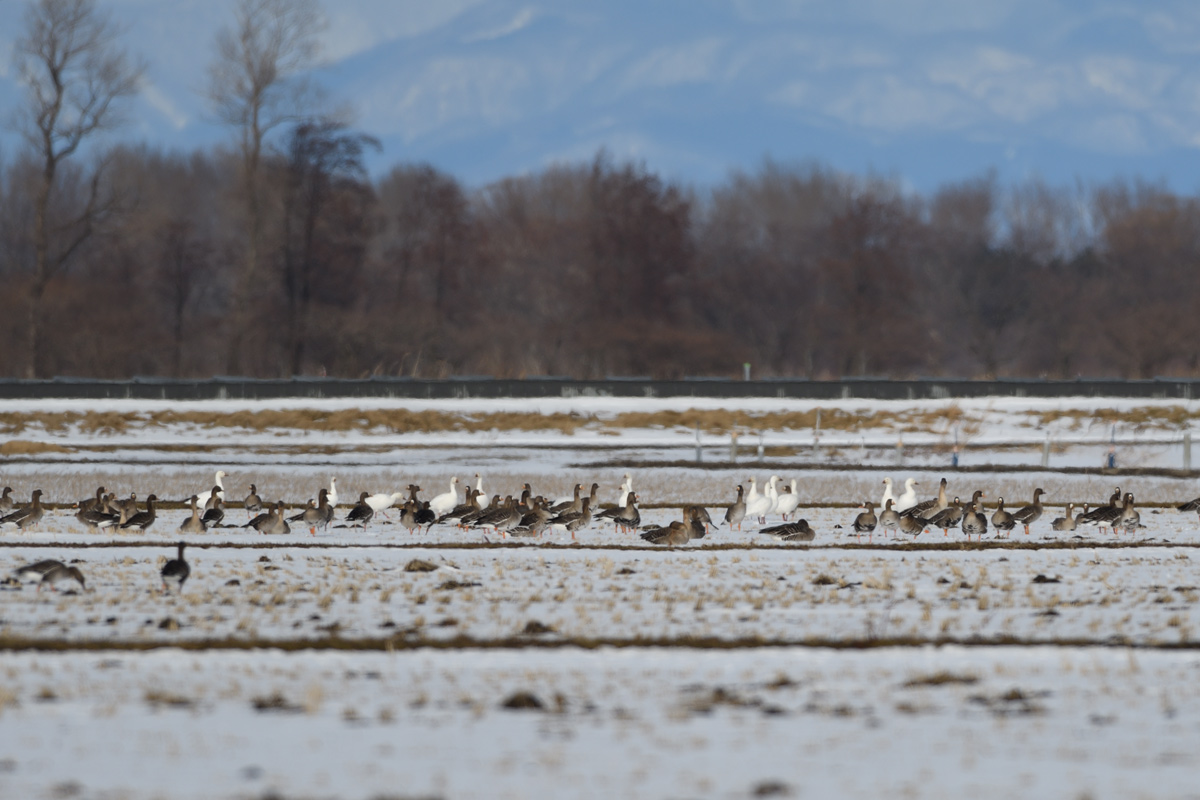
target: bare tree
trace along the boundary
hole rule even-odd
[[[132,61],[117,41],[119,31],[108,15],[98,10],[93,0],[38,0],[27,8],[24,34],[15,44],[15,60],[19,78],[25,89],[25,99],[17,113],[17,126],[38,157],[41,173],[34,194],[33,269],[27,312],[28,361],[24,372],[29,379],[43,375],[42,305],[48,282],[88,238],[113,207],[113,196],[103,190],[105,160],[101,157],[85,183],[87,188],[61,218],[50,220],[53,196],[61,165],[94,136],[121,123],[120,102],[136,93],[143,68]]]
[[[241,350],[247,333],[251,297],[257,277],[262,249],[263,208],[260,181],[263,141],[272,130],[299,117],[310,92],[298,77],[316,61],[322,18],[318,0],[236,0],[234,27],[223,28],[216,37],[216,57],[209,70],[208,97],[220,121],[239,130],[248,236],[245,261],[234,291],[227,370],[236,375],[242,368]]]

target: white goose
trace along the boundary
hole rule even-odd
[[[476,484],[475,489],[477,491],[480,498],[486,498],[487,496],[484,490],[482,482],[482,478],[479,473],[475,473]]]
[[[746,505],[746,517],[759,518],[761,523],[766,511],[770,505],[770,499],[758,491],[755,477],[749,478],[750,490],[745,499]]]
[[[338,503],[338,494],[336,486],[336,477],[330,477],[330,488],[327,494],[328,507],[335,508]]]
[[[769,478],[765,493],[769,500],[769,505],[764,517],[768,516],[776,512],[780,497],[776,485],[780,479],[778,475],[773,475]]]
[[[363,501],[372,509],[373,513],[382,513],[387,517],[386,509],[391,508],[398,501],[406,496],[407,492],[397,492],[393,493],[380,493],[367,496]]]
[[[218,470],[215,474],[213,483],[200,492],[196,493],[197,497],[204,498],[208,498],[214,485],[218,488],[217,496],[224,502],[225,496],[223,483],[223,479],[228,475],[224,470]]]
[[[896,499],[893,493],[893,481],[891,477],[885,477],[883,481],[885,488],[884,492],[880,501],[880,507],[886,509],[887,507],[887,501],[892,500],[894,505],[895,503]]]
[[[626,504],[628,495],[632,491],[632,479],[630,473],[625,473],[623,482],[619,488],[616,506],[623,509]]]
[[[916,505],[918,501],[917,494],[915,488],[917,482],[912,477],[905,480],[905,491],[896,501],[893,507],[897,513],[902,513]]]
[[[779,499],[775,511],[780,514],[785,522],[798,506],[800,501],[798,494],[797,481],[794,477],[790,482],[790,491],[779,495]]]
[[[459,505],[458,493],[456,488],[459,482],[457,477],[452,477],[450,481],[449,490],[432,498],[429,502],[429,509],[439,517],[449,512]]]

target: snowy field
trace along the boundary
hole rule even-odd
[[[1122,466],[1178,467],[1193,408],[1180,402],[983,400],[904,403],[576,399],[540,401],[296,401],[292,403],[0,403],[9,438],[51,446],[11,448],[0,478],[21,502],[37,487],[56,505],[35,531],[0,530],[0,575],[39,559],[56,558],[82,570],[88,588],[0,584],[0,798],[819,797],[1200,797],[1200,519],[1170,507],[1200,494],[1200,484],[1184,474],[1120,475],[1055,470],[1100,463],[1116,430]],[[719,522],[739,482],[794,477],[816,540],[798,547],[759,534],[752,520],[674,549],[655,547],[608,524],[520,540],[442,525],[410,534],[391,516],[369,526],[269,537],[231,526],[187,538],[191,576],[180,593],[163,594],[159,575],[188,513],[172,504],[146,533],[86,533],[66,505],[106,488],[176,500],[209,488],[216,469],[227,471],[228,524],[246,521],[238,502],[253,481],[264,497],[297,507],[337,476],[343,518],[359,491],[398,491],[416,481],[425,498],[444,491],[452,474],[472,485],[478,472],[488,492],[566,495],[575,483],[601,483],[600,500],[610,504],[626,471],[643,501],[643,524],[666,524],[688,503],[703,503]],[[1000,494],[1014,510],[1039,486],[1047,491],[1045,514],[1030,532],[968,544],[961,531],[931,530],[916,537],[857,536],[851,528],[860,501],[879,498],[883,476],[917,478],[924,498],[947,476],[951,495],[985,491],[989,511]],[[518,427],[411,432],[375,427],[320,430],[162,421],[161,412],[352,411],[374,409],[477,415],[525,414]],[[765,429],[763,460],[754,453],[758,433],[744,426],[739,464],[729,466],[727,435],[704,431],[698,466],[692,425],[619,425],[620,415],[673,413],[792,414],[819,408],[828,420],[849,409],[871,424],[854,430]],[[1066,502],[1104,502],[1117,485],[1138,495],[1143,528],[1120,536],[1092,528],[1058,534],[1049,527]],[[567,430],[530,428],[537,415],[575,415],[586,422]],[[958,437],[965,467],[990,463],[996,470],[953,472],[944,447]],[[27,415],[112,413],[111,426]],[[1046,437],[1055,442],[1049,470],[1040,466]],[[917,447],[898,456],[896,438]]]

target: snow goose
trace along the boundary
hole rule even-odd
[[[883,529],[885,538],[890,530],[893,533],[898,533],[901,522],[901,515],[894,509],[895,500],[889,498],[886,502],[884,508],[880,513],[878,519],[878,525]]]
[[[207,528],[200,515],[197,496],[193,495],[190,499],[190,516],[179,526],[178,531],[183,534],[201,534],[206,532]]]
[[[735,525],[740,532],[742,523],[746,515],[746,505],[743,486],[739,484],[736,488],[737,496],[733,504],[729,506],[725,515],[725,521],[732,529]]]
[[[154,524],[156,517],[155,503],[157,500],[156,494],[150,494],[146,499],[146,510],[136,513],[129,517],[124,523],[119,526],[123,529],[128,528],[137,528],[144,531]]]
[[[0,526],[14,526],[21,530],[37,525],[44,516],[44,510],[41,504],[42,490],[38,489],[32,492],[30,504],[13,511],[0,519]]]
[[[632,491],[632,478],[629,472],[623,475],[623,481],[618,490],[615,506],[619,508],[624,507],[627,501],[627,497]]]
[[[878,519],[874,510],[875,507],[873,501],[866,501],[861,507],[865,508],[865,511],[857,515],[852,524],[854,531],[860,535],[863,533],[871,534],[877,525]]]
[[[390,518],[385,511],[394,505],[405,496],[405,492],[396,492],[394,493],[378,493],[367,497],[365,501],[372,509],[376,513],[383,513],[384,516]]]
[[[997,509],[992,516],[991,521],[998,534],[1006,536],[1014,529],[1017,523],[1012,513],[1008,512],[1005,508],[1005,502],[1003,497],[999,497]]]
[[[886,509],[889,500],[893,501],[896,499],[893,493],[893,479],[890,477],[885,477],[882,482],[885,488],[882,496],[879,502],[879,507]]]
[[[800,502],[798,491],[797,481],[794,477],[790,482],[790,486],[783,487],[783,492],[779,496],[778,503],[775,510],[779,513],[784,521],[787,521],[789,517],[796,509]]]
[[[765,517],[775,513],[778,505],[780,496],[776,487],[780,479],[778,475],[772,475],[769,479],[765,491],[765,495],[769,498],[769,503],[766,512],[763,516]]]
[[[804,518],[793,522],[760,529],[758,533],[771,536],[779,541],[790,542],[807,542],[815,540],[815,532]]]
[[[1072,532],[1076,530],[1077,524],[1077,518],[1073,515],[1074,505],[1069,503],[1066,507],[1064,516],[1054,519],[1052,523],[1052,530],[1059,532]]]
[[[1023,525],[1025,530],[1025,534],[1028,535],[1030,531],[1030,526],[1042,516],[1043,512],[1043,506],[1041,500],[1044,491],[1041,487],[1034,490],[1032,502],[1028,505],[1024,506],[1013,513],[1013,517],[1016,523]]]
[[[916,491],[917,481],[912,478],[905,479],[905,490],[897,500],[894,507],[897,512],[903,514],[910,509],[917,505],[918,501]]]
[[[336,508],[338,504],[338,500],[337,481],[336,477],[330,477],[330,486],[327,492],[327,497],[328,503],[331,508]]]
[[[460,504],[457,488],[459,482],[457,477],[451,477],[448,491],[433,497],[429,502],[429,508],[438,516],[448,513]]]
[[[163,592],[167,594],[168,586],[174,586],[177,592],[181,591],[183,586],[190,574],[190,567],[184,557],[185,543],[181,541],[177,545],[177,557],[166,562],[162,569],[160,574],[163,586]]]
[[[759,519],[760,524],[765,523],[765,511],[770,507],[770,498],[758,492],[755,477],[749,478],[750,490],[746,498],[746,516]]]

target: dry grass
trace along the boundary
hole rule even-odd
[[[23,440],[10,440],[0,445],[0,456],[11,456],[30,455],[48,453],[71,453],[71,449],[56,444]]]

